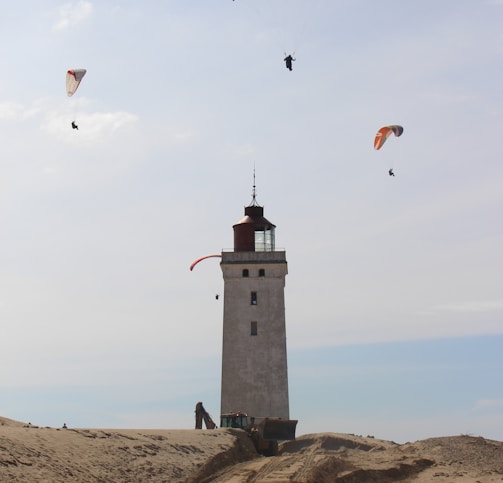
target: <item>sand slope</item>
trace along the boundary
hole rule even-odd
[[[346,483],[387,482],[467,482],[476,483],[503,482],[503,443],[469,436],[434,438],[402,445],[373,438],[334,433],[320,433],[298,437],[296,441],[286,442],[281,445],[279,457],[270,458],[259,458],[252,461],[240,463],[216,473],[204,475],[201,471],[193,481],[202,482],[298,482],[309,483],[342,482]]]
[[[247,435],[243,431],[227,429],[207,430],[123,430],[59,428],[38,427],[0,417],[0,481],[33,482],[185,482],[189,483],[220,482],[294,482],[313,483],[336,482],[458,482],[484,483],[503,482],[503,443],[470,436],[434,438],[401,445],[373,438],[334,433],[323,433],[301,436],[294,441],[282,443],[278,457],[266,458],[257,455]]]

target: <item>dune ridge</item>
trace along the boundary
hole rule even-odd
[[[465,435],[434,438],[403,444],[362,436],[328,432],[300,436],[294,441],[282,442],[278,456],[267,458],[257,454],[248,436],[244,431],[231,429],[199,430],[137,429],[97,429],[41,427],[0,417],[0,482],[167,482],[171,483],[248,482],[297,482],[301,483],[350,482],[470,482],[488,483],[503,482],[503,442]]]

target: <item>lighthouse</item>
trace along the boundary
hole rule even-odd
[[[224,282],[223,344],[221,394],[221,414],[241,411],[260,420],[265,417],[289,419],[289,406],[284,289],[287,272],[286,254],[284,250],[275,250],[275,225],[264,217],[264,208],[257,203],[254,185],[252,203],[244,208],[244,217],[234,225],[234,249],[222,251],[221,266]]]

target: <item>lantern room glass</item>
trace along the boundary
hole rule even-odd
[[[255,252],[271,252],[275,250],[275,243],[274,228],[267,227],[263,229],[255,230]]]

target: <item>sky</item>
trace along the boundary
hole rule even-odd
[[[219,420],[223,303],[223,278],[216,257],[188,270],[193,259],[233,248],[233,227],[251,200],[255,174],[257,200],[276,227],[276,247],[287,251],[288,271],[285,290],[291,418],[298,419],[297,435],[323,431],[362,434],[402,442],[438,436],[470,434],[503,441],[503,0],[382,0],[208,0],[90,1],[25,0],[0,6],[0,256],[0,416],[45,426],[192,429],[196,402],[202,401],[215,420]],[[390,138],[379,152],[372,147],[377,129],[390,123],[404,126],[403,136]],[[73,98],[66,95],[65,76],[69,68],[87,68],[87,73]],[[293,71],[286,70],[283,57],[294,55]]]

